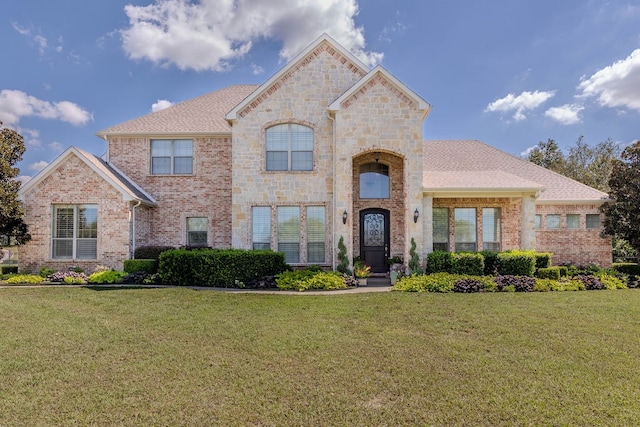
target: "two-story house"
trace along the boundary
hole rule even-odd
[[[137,247],[148,245],[198,246],[270,249],[284,252],[289,264],[335,267],[339,239],[343,238],[349,258],[359,256],[377,272],[386,272],[389,257],[398,256],[408,259],[412,239],[422,260],[433,250],[464,251],[527,249],[554,252],[554,263],[611,264],[611,239],[600,237],[601,223],[599,208],[608,195],[477,141],[424,141],[422,125],[432,106],[381,66],[370,69],[328,35],[323,35],[261,85],[234,85],[98,132],[107,144],[106,154],[101,158],[71,146],[20,190],[33,240],[20,250],[20,268],[36,270],[43,266],[57,268],[78,265],[90,270],[99,264],[119,269]]]

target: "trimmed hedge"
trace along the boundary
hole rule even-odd
[[[499,252],[484,251],[479,252],[483,255],[484,259],[484,275],[496,275],[498,266],[497,255],[498,257]]]
[[[613,263],[612,268],[615,270],[626,274],[639,276],[640,274],[640,264],[636,263]]]
[[[542,279],[550,279],[559,280],[561,276],[561,267],[549,267],[547,268],[538,268],[535,274],[536,277]],[[566,272],[566,266],[565,268],[565,274]]]
[[[455,274],[479,276],[484,275],[484,256],[479,253],[454,253],[452,256],[452,264],[451,273]]]
[[[536,257],[534,251],[506,251],[498,254],[497,258],[498,264],[498,271],[500,275],[523,276],[533,276],[536,268]]]
[[[12,265],[14,266],[4,266],[0,267],[0,273],[4,275],[5,274],[17,274],[18,272],[18,266]]]
[[[536,264],[536,269],[547,268],[551,267],[552,265],[552,253],[542,252],[532,252],[535,254]]]
[[[175,246],[141,246],[136,249],[134,253],[134,259],[152,259],[159,260],[160,254],[168,250],[175,249]]]
[[[124,261],[124,272],[129,273],[134,273],[143,271],[147,273],[152,274],[156,273],[158,269],[158,260],[154,259],[130,259]]]
[[[451,252],[441,251],[435,251],[428,254],[427,257],[426,270],[427,274],[443,272],[451,272],[453,264],[453,255]]]
[[[192,250],[180,249],[173,249],[161,253],[158,271],[163,283],[184,286],[231,287],[237,287],[237,283],[243,283],[264,276],[276,275],[291,268],[285,263],[284,254],[267,250],[213,249]]]

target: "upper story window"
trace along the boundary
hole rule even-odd
[[[390,196],[389,166],[376,162],[362,164],[359,171],[360,187],[360,199],[383,199],[391,197]]]
[[[155,175],[188,174],[193,174],[193,140],[169,140],[159,139],[157,140],[151,140],[151,173]]]
[[[303,125],[291,123],[272,126],[266,130],[266,171],[309,171],[313,170],[313,154],[314,136],[313,129]]]
[[[202,247],[207,246],[208,240],[208,219],[205,217],[188,217],[187,220],[187,245],[195,247]]]

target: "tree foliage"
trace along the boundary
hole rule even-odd
[[[608,234],[616,234],[626,239],[635,250],[640,254],[640,140],[624,149],[619,160],[614,161],[608,184],[610,188],[610,197],[614,200],[602,206],[602,210],[606,215],[604,223],[604,232]]]
[[[18,199],[18,193],[21,183],[15,179],[18,175],[20,171],[15,165],[22,160],[22,156],[25,151],[25,146],[23,137],[13,130],[6,128],[0,128],[0,235],[9,236],[13,238],[20,244],[26,243],[31,237],[28,232],[27,226],[23,221],[24,210],[22,205]]]
[[[581,135],[574,145],[568,148],[568,155],[564,153],[552,138],[545,142],[541,142],[528,153],[526,159],[534,163],[604,192],[609,192],[608,181],[613,161],[619,159],[621,152],[621,147],[610,138],[593,146],[587,144]]]

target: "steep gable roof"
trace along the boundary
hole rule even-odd
[[[243,115],[254,106],[260,103],[267,97],[281,86],[282,82],[288,79],[291,74],[311,61],[318,55],[321,50],[327,51],[333,55],[338,56],[354,72],[364,76],[369,72],[369,68],[354,55],[333,39],[328,34],[324,33],[297,55],[249,96],[236,105],[235,108],[231,109],[226,116],[226,120],[233,121]]]
[[[115,135],[156,135],[231,134],[230,124],[225,119],[225,114],[254,91],[259,85],[233,85],[174,105],[164,109],[114,126],[103,130],[96,134],[100,137]]]
[[[608,199],[607,194],[564,176],[495,148],[477,140],[441,140],[437,141],[424,141],[424,166],[423,185],[425,189],[442,190],[447,188],[448,182],[456,182],[458,176],[464,176],[466,184],[472,188],[472,182],[485,183],[492,183],[498,188],[507,188],[515,186],[536,184],[543,191],[537,200],[538,203],[593,203],[602,202]]]
[[[343,108],[352,98],[357,97],[358,92],[365,92],[368,85],[373,84],[379,80],[384,84],[390,84],[399,96],[404,96],[408,105],[412,104],[419,110],[424,110],[424,119],[430,110],[431,105],[410,89],[383,67],[378,65],[367,74],[332,103],[328,108],[331,111],[337,111]]]
[[[145,205],[156,206],[157,202],[154,198],[143,190],[122,172],[99,157],[73,146],[71,146],[55,159],[28,182],[22,186],[19,192],[20,198],[41,182],[72,156],[75,156],[85,163],[85,164],[118,191],[122,194],[124,201],[138,201]]]

